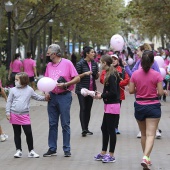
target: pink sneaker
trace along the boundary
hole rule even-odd
[[[144,156],[142,160],[141,165],[143,166],[143,170],[150,170],[150,168],[148,166],[152,165],[151,164],[150,158],[149,158],[146,156]]]

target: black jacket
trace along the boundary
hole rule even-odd
[[[82,78],[81,79],[79,83],[77,83],[75,92],[78,94],[80,94],[81,89],[84,88],[89,89],[90,83],[90,76],[88,75],[86,76],[85,76]],[[83,57],[76,65],[76,69],[78,73],[78,74],[82,74],[82,73],[90,71],[89,65],[88,64],[86,60],[85,61]],[[98,66],[96,62],[92,60],[91,62],[92,70],[93,86],[93,90],[95,91],[97,89],[95,81],[98,77]]]
[[[120,80],[118,76],[116,79],[115,75],[112,74],[112,76],[111,74],[108,80],[108,83],[105,85],[104,86],[103,92],[101,96],[102,97],[105,104],[109,104],[120,103],[120,89],[119,84]]]

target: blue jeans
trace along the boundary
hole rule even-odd
[[[50,93],[51,100],[48,103],[48,108],[49,126],[49,132],[48,141],[49,149],[52,151],[56,151],[57,149],[58,130],[58,125],[59,117],[60,117],[62,129],[63,137],[63,148],[64,152],[66,151],[70,151],[70,110],[72,101],[72,97],[71,92],[67,92],[69,93],[63,95],[59,95],[52,93]]]

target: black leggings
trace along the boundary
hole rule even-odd
[[[88,127],[91,115],[91,110],[93,102],[93,98],[90,96],[84,97],[83,95],[79,94],[78,93],[78,97],[80,108],[80,119],[82,130],[82,131],[87,130],[88,130]]]
[[[116,137],[115,128],[116,118],[120,115],[116,114],[112,114],[104,113],[104,115],[102,125],[101,127],[102,133],[103,142],[102,151],[107,151],[108,143],[110,139],[110,145],[109,152],[114,153],[115,148],[116,144]]]
[[[21,150],[22,150],[21,141],[21,126],[22,126],[23,129],[26,136],[26,139],[28,147],[29,153],[32,149],[33,151],[33,138],[32,134],[31,125],[16,125],[14,124],[11,126],[13,126],[14,134],[14,141],[16,146],[16,150],[20,149]]]

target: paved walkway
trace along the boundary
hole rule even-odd
[[[46,169],[54,170],[58,169],[59,170],[98,170],[108,169],[123,170],[142,170],[140,163],[142,156],[142,152],[140,144],[140,139],[135,138],[138,132],[138,127],[133,115],[133,108],[134,96],[132,95],[126,94],[126,101],[123,101],[121,111],[120,125],[119,127],[121,134],[117,136],[117,144],[115,152],[116,162],[114,163],[104,164],[101,162],[92,160],[94,156],[101,151],[101,132],[100,128],[103,115],[103,102],[100,100],[95,100],[93,106],[91,120],[89,129],[94,132],[94,135],[85,137],[81,137],[81,131],[79,119],[79,106],[77,96],[73,94],[73,99],[71,111],[71,137],[72,157],[68,158],[63,157],[61,126],[59,129],[59,134],[57,156],[46,158],[41,156],[48,150],[47,137],[48,139],[48,118],[46,108],[47,103],[31,100],[31,111],[32,127],[34,139],[34,144],[35,150],[41,157],[36,159],[27,158],[28,149],[25,140],[25,135],[22,133],[23,154],[23,158],[19,159],[14,159],[13,156],[15,152],[15,146],[13,140],[13,131],[11,126],[4,117],[1,121],[1,124],[6,134],[9,134],[9,139],[5,142],[0,142],[0,170],[15,170],[13,169],[21,170],[48,170]],[[153,165],[151,167],[152,170],[170,170],[170,96],[167,97],[167,102],[162,102],[162,110],[163,112],[159,127],[162,129],[162,139],[156,139],[153,151],[152,152],[151,157]],[[4,98],[0,98],[0,107],[2,111],[5,106]],[[99,89],[97,90],[101,91],[102,87],[98,82]]]

